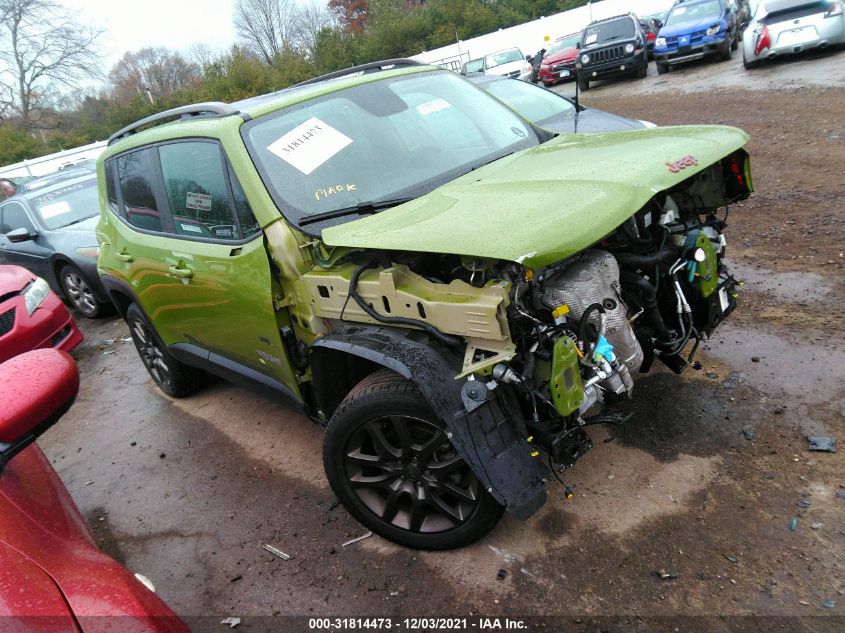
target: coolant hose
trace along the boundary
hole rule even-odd
[[[657,288],[642,276],[630,270],[621,270],[620,275],[621,285],[641,297],[643,310],[652,326],[658,339],[664,341],[672,341],[672,336],[666,327],[658,308],[657,303]]]
[[[592,313],[592,312],[597,311],[604,315],[606,312],[605,308],[600,303],[593,303],[586,308],[582,314],[580,319],[578,335],[579,341],[585,344],[587,337],[587,332],[588,320]],[[592,351],[598,342],[598,337],[603,334],[601,326],[596,340],[590,347],[583,350],[584,354],[584,358],[589,365],[592,354]]]

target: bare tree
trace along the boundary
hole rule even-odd
[[[298,13],[295,0],[237,0],[235,4],[233,20],[236,31],[249,49],[266,63],[270,65],[276,56],[295,45]]]
[[[334,16],[325,5],[313,1],[308,4],[300,5],[296,15],[294,41],[296,46],[310,56],[314,55],[318,35],[323,29],[333,27],[336,22]]]
[[[0,0],[0,75],[11,78],[11,85],[3,82],[5,90],[0,95],[0,110],[12,111],[19,116],[24,126],[32,127],[49,91],[54,88],[61,90],[75,89],[83,79],[97,77],[99,73],[99,55],[95,44],[103,31],[76,23],[59,4],[50,0]]]
[[[180,88],[189,86],[200,77],[200,71],[197,65],[188,61],[179,53],[163,47],[147,47],[138,51],[125,53],[108,74],[114,100],[126,103],[138,94],[146,95],[152,100],[157,97],[165,97]]]

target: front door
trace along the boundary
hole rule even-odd
[[[117,221],[113,235],[113,257],[125,263],[125,275],[164,344],[189,343],[245,367],[258,371],[298,391],[279,333],[276,313],[273,306],[271,271],[262,233],[235,178],[231,174],[221,148],[215,141],[194,139],[160,144],[116,157],[118,206],[122,221]]]

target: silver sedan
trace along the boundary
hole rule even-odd
[[[842,0],[761,0],[757,5],[752,19],[744,32],[743,43],[743,64],[746,69],[757,67],[764,60],[845,43],[845,5]]]

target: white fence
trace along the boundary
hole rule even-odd
[[[88,159],[96,159],[107,147],[107,141],[99,141],[94,143],[29,160],[27,160],[0,168],[0,177],[13,178],[17,176],[39,176],[54,172],[63,166]]]
[[[532,55],[542,48],[548,48],[551,42],[559,37],[580,31],[593,19],[600,19],[630,12],[640,15],[647,15],[667,10],[672,6],[674,0],[603,0],[568,11],[544,17],[536,20],[481,36],[415,55],[413,59],[421,62],[446,66],[452,68],[471,59],[476,59],[500,50],[517,47],[526,55]]]

